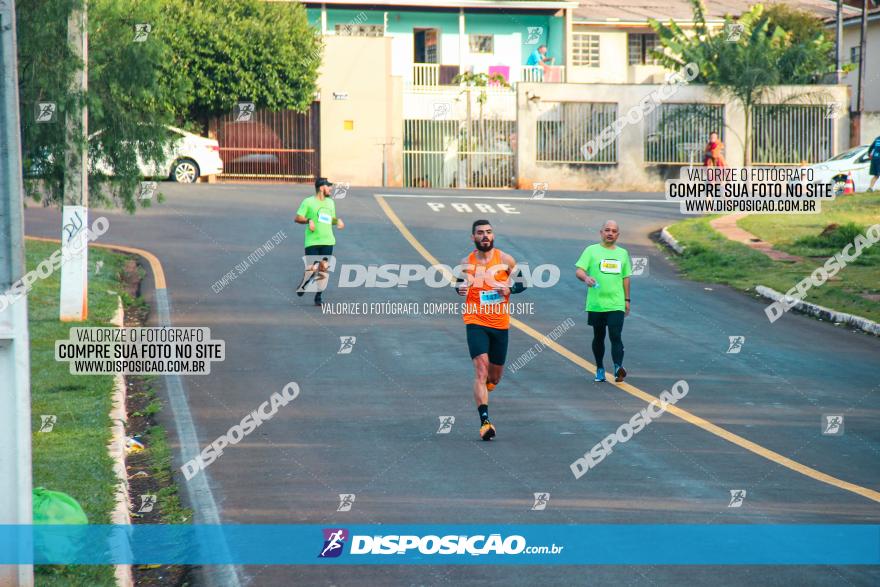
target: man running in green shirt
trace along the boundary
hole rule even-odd
[[[601,242],[585,248],[576,264],[576,277],[589,286],[586,303],[588,322],[593,328],[592,348],[597,366],[594,382],[605,382],[604,358],[606,329],[611,342],[615,381],[622,382],[627,374],[623,367],[624,349],[621,336],[625,316],[630,312],[630,276],[632,272],[630,258],[628,252],[615,244],[619,236],[619,226],[614,220],[607,220],[600,231]]]
[[[322,260],[306,268],[306,275],[297,291],[298,296],[302,296],[305,292],[305,286],[313,275],[322,275],[326,278],[329,258],[333,253],[333,247],[336,243],[333,228],[335,224],[340,230],[344,228],[344,222],[336,216],[335,203],[331,197],[333,184],[327,178],[319,177],[315,183],[316,194],[303,200],[296,213],[295,222],[308,225],[305,234],[305,256],[322,256]],[[323,287],[319,287],[314,299],[315,305],[319,306],[323,305],[322,294]]]

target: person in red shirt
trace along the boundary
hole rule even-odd
[[[726,163],[723,155],[724,145],[720,140],[717,132],[714,131],[710,133],[709,141],[705,147],[704,158],[704,166],[725,167]]]

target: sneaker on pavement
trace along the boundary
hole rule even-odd
[[[482,440],[487,441],[491,440],[496,434],[495,427],[488,420],[480,427],[480,436]]]
[[[596,374],[595,375],[594,382],[605,382],[606,380],[605,373],[605,369],[603,368],[597,368]]]
[[[627,373],[623,366],[619,365],[615,365],[615,382],[623,382],[625,377],[626,377]]]

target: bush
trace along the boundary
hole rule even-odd
[[[803,237],[796,240],[793,245],[815,248],[841,248],[854,241],[857,235],[864,234],[865,228],[859,226],[852,221],[843,225],[829,225],[820,235]]]

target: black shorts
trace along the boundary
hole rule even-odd
[[[622,326],[624,321],[625,315],[625,311],[594,312],[589,310],[588,315],[588,324],[595,327],[612,326]]]
[[[470,355],[472,359],[483,353],[488,354],[489,363],[496,365],[502,365],[505,363],[508,346],[508,335],[509,331],[506,329],[497,329],[474,324],[466,324],[467,339]]]
[[[312,246],[305,247],[305,255],[310,256],[317,256],[319,255],[328,257],[333,255],[333,245],[314,245]]]
[[[871,159],[869,175],[873,176],[880,176],[880,157],[875,157]]]

